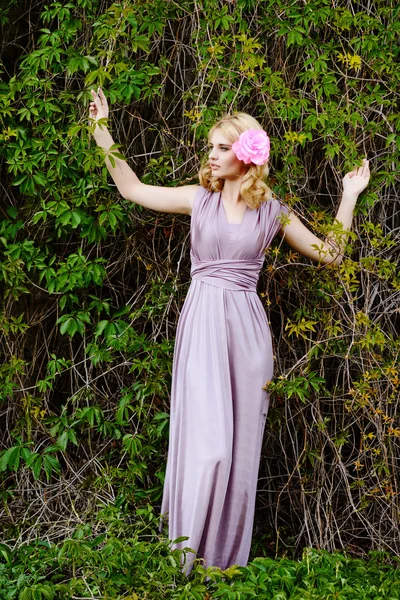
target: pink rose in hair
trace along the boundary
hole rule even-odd
[[[266,131],[254,129],[248,129],[240,135],[239,140],[232,145],[232,149],[236,155],[238,159],[242,161],[246,164],[252,163],[258,165],[262,165],[269,161],[268,160],[270,151],[270,141]]]

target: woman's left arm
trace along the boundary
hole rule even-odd
[[[343,192],[341,202],[336,217],[335,222],[342,227],[339,235],[332,234],[323,241],[315,235],[306,227],[302,223],[299,218],[292,213],[288,216],[289,221],[281,226],[279,233],[290,246],[303,255],[320,263],[327,264],[340,264],[343,258],[344,249],[347,242],[348,232],[351,228],[354,208],[359,194],[367,187],[370,177],[369,165],[368,160],[364,159],[362,166],[346,174],[343,180]]]

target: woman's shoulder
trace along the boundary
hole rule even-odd
[[[263,210],[270,212],[287,212],[289,209],[285,203],[277,195],[273,193],[270,197],[263,201],[260,206]]]
[[[192,214],[193,210],[195,204],[199,202],[206,197],[212,194],[208,189],[198,184],[199,185],[188,186],[186,187],[190,188],[188,200],[189,200],[190,210],[190,214]]]
[[[283,222],[282,217],[289,214],[290,210],[280,198],[274,194],[270,198],[261,203],[260,209],[264,212],[261,213],[261,221],[265,229],[267,237],[267,245],[269,245],[280,230]]]

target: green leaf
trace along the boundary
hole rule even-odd
[[[16,219],[18,215],[18,211],[17,207],[13,206],[8,206],[7,209],[7,213],[12,219]]]
[[[47,183],[47,181],[45,177],[41,174],[37,172],[33,174],[33,178],[35,182],[36,183],[41,186],[45,186]]]
[[[386,143],[385,147],[387,148],[396,138],[397,134],[395,133],[391,133],[393,134],[389,134],[386,139]]]
[[[26,174],[22,174],[14,180],[12,184],[13,186],[17,186],[26,181],[28,177],[28,175]]]
[[[95,329],[95,333],[94,333],[96,338],[100,336],[102,334],[109,323],[109,321],[107,320],[103,320],[98,323],[97,324]]]
[[[39,479],[40,473],[42,469],[43,459],[42,455],[37,455],[31,466],[32,470],[33,473],[36,480]]]
[[[61,470],[60,464],[57,458],[53,456],[50,454],[45,454],[43,457],[43,467],[45,471],[47,478],[48,482],[50,479],[53,471],[54,471],[58,474],[60,474]]]
[[[69,441],[71,441],[74,445],[78,446],[78,443],[76,435],[74,430],[72,429],[68,429],[67,432]]]
[[[57,438],[57,442],[56,443],[59,448],[63,451],[65,451],[69,438],[68,433],[69,432],[65,431]]]
[[[73,125],[68,131],[68,136],[71,137],[75,137],[82,129],[83,128],[82,125]]]
[[[4,543],[0,543],[0,556],[2,556],[5,560],[6,562],[10,562],[11,559],[13,554],[11,549],[8,545]]]
[[[70,325],[70,321],[73,319],[69,318],[65,320],[60,327],[60,332],[61,334],[65,334],[67,331]]]
[[[126,160],[125,156],[120,153],[116,152],[111,152],[110,154],[114,157],[120,159],[118,160],[126,161]]]
[[[80,224],[82,219],[81,218],[79,214],[77,212],[73,211],[71,214],[71,224],[73,228],[75,228]]]
[[[7,468],[11,470],[17,471],[19,467],[21,452],[21,446],[13,446],[5,451],[2,455],[0,459],[0,471],[5,471]]]
[[[144,52],[148,52],[149,48],[150,41],[148,37],[143,35],[134,35],[134,37],[131,42],[131,47],[133,52],[137,52],[140,49],[144,51]]]

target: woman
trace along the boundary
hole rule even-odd
[[[203,558],[206,565],[224,569],[234,564],[246,566],[250,550],[260,452],[269,399],[263,385],[274,376],[271,338],[266,315],[256,291],[258,275],[264,260],[264,250],[279,232],[293,249],[319,263],[340,264],[347,235],[342,235],[339,242],[319,239],[286,207],[272,196],[263,179],[268,172],[269,139],[259,123],[247,114],[240,113],[223,118],[209,132],[209,158],[200,171],[200,184],[171,188],[143,185],[124,160],[115,159],[114,165],[106,158],[107,168],[123,197],[153,210],[191,215],[191,284],[181,312],[177,329],[172,378],[169,450],[161,513],[168,520],[170,540],[187,535],[189,540],[175,544],[181,548],[188,546],[197,554],[188,553],[185,565],[186,575],[191,571],[193,557]],[[365,159],[362,166],[347,174],[343,180],[343,195],[336,218],[346,231],[350,228],[357,197],[369,182],[369,162]],[[101,89],[93,91],[89,114],[95,122],[108,117],[108,104]],[[108,151],[114,142],[107,129],[96,126],[93,134],[98,145]]]

